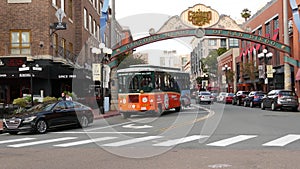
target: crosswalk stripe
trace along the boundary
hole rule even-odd
[[[233,137],[226,139],[222,140],[207,144],[209,146],[216,146],[223,147],[239,142],[249,139],[256,137],[258,136],[256,135],[240,135],[238,136]]]
[[[0,141],[0,144],[4,144],[8,143],[17,142],[26,141],[36,139],[34,138],[22,138],[20,139],[14,139],[8,140]]]
[[[290,134],[288,135],[287,135],[283,137],[277,139],[266,143],[262,145],[265,146],[284,146],[292,142],[300,139],[300,135]]]
[[[136,138],[122,141],[111,143],[105,144],[100,146],[105,146],[116,147],[120,146],[127,145],[135,143],[137,143],[141,142],[155,139],[160,138],[163,136],[145,136],[147,137]]]
[[[13,148],[23,147],[35,145],[49,143],[61,141],[69,140],[74,139],[75,139],[78,137],[62,137],[64,138],[60,138],[47,140],[38,141],[25,143],[20,144],[8,145],[8,147],[15,147]]]
[[[101,137],[103,138],[98,138],[85,140],[73,142],[62,144],[58,144],[53,146],[60,147],[67,147],[81,145],[91,143],[102,141],[113,139],[118,138],[116,137]]]
[[[188,142],[196,140],[203,138],[207,138],[209,136],[197,135],[192,135],[194,136],[190,136],[182,138],[171,140],[170,140],[163,142],[152,145],[154,146],[172,146]]]

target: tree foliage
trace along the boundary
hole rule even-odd
[[[218,62],[217,60],[218,56],[219,56],[226,52],[228,50],[225,48],[218,48],[220,49],[210,51],[208,57],[207,57],[203,59],[202,58],[202,62],[205,67],[207,71],[203,71],[206,72],[208,72],[210,76],[210,78],[215,78],[217,77],[218,69]]]
[[[251,11],[249,9],[245,8],[246,9],[243,9],[241,13],[241,17],[245,19],[245,21],[249,20],[247,19],[251,17]]]
[[[254,90],[257,90],[257,87],[255,82],[258,70],[257,66],[255,65],[253,61],[252,61],[242,64],[241,71],[243,75],[244,76],[248,76],[254,87]]]

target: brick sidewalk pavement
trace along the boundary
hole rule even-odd
[[[94,119],[109,118],[107,117],[117,116],[121,114],[117,111],[117,110],[105,112],[104,114],[100,114],[99,111],[99,109],[93,109],[94,117]]]

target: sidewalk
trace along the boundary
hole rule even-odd
[[[117,116],[121,114],[117,111],[117,110],[105,112],[104,114],[100,114],[99,111],[99,109],[93,109],[94,117],[94,119],[109,118],[107,117]]]

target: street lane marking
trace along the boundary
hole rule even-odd
[[[148,120],[148,118],[142,118],[144,119],[135,120],[131,120],[131,121],[118,124],[106,126],[97,128],[87,129],[85,131],[102,130],[100,129],[112,128],[118,126],[122,126],[123,125],[132,123],[137,122]]]
[[[149,132],[56,132],[54,133],[65,134],[146,134]]]
[[[202,138],[206,138],[209,136],[199,135],[192,135],[194,136],[190,136],[178,139],[171,140],[155,144],[152,146],[172,146],[184,143],[189,142],[196,140],[198,140]]]
[[[23,138],[19,139],[14,139],[8,140],[0,141],[0,144],[2,144],[16,142],[26,141],[36,139],[34,138]]]
[[[60,147],[67,147],[80,145],[92,143],[98,142],[102,141],[109,140],[117,138],[118,137],[104,137],[100,138],[95,138],[94,140],[94,138],[86,140],[84,140],[73,142],[62,144],[58,144],[53,146]]]
[[[256,135],[240,135],[238,136],[233,137],[226,139],[225,139],[218,141],[217,141],[206,145],[210,146],[214,146],[223,147],[234,144],[238,142],[239,142],[250,139],[258,136]]]
[[[101,145],[102,146],[106,146],[115,147],[127,145],[137,143],[151,140],[163,137],[164,136],[147,136],[145,137],[137,138],[121,141],[112,143]]]
[[[60,138],[47,140],[38,141],[25,143],[20,144],[8,145],[8,147],[11,147],[16,148],[29,146],[41,144],[50,143],[55,142],[69,140],[78,138],[76,137],[62,137],[64,138]]]
[[[205,120],[209,118],[215,114],[215,112],[211,111],[210,110],[209,114],[203,117],[198,118],[191,121],[187,121],[173,125],[172,126],[159,129],[159,131],[163,132],[169,130],[174,129],[179,127],[183,127],[189,125]]]
[[[290,134],[288,135],[287,135],[283,137],[277,139],[266,143],[262,145],[265,146],[281,146],[281,147],[286,145],[290,143],[300,139],[300,135]]]

